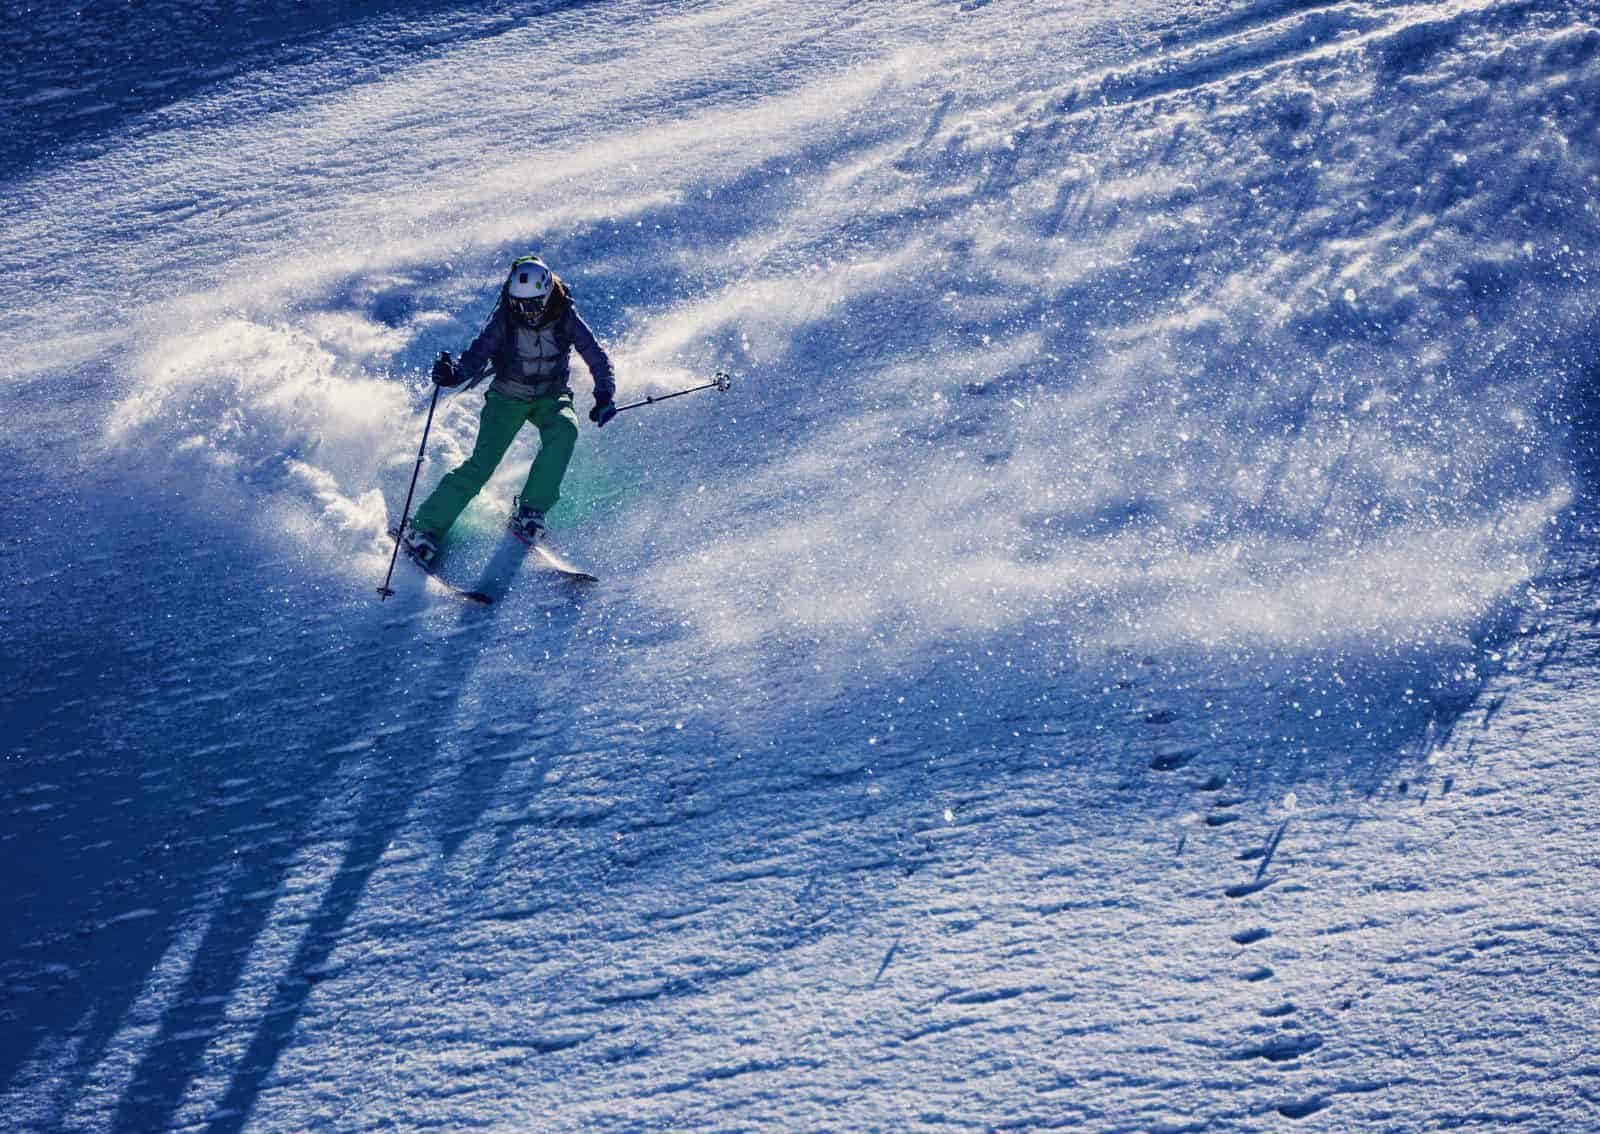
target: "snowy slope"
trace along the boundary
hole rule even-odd
[[[58,11],[4,33],[24,61],[0,229],[5,736],[0,1106],[18,1129],[1259,1129],[1587,1128],[1600,1106],[1595,880],[1595,352],[1600,14],[1582,3],[736,3],[351,7],[216,30],[160,4],[129,34]],[[672,401],[586,433],[553,523],[558,546],[605,577],[587,592],[507,563],[495,531],[532,448],[525,440],[458,527],[449,570],[502,596],[491,610],[469,609],[401,574],[398,599],[375,601],[426,408],[425,362],[475,331],[510,256],[536,247],[574,284],[631,397],[735,370],[735,390]],[[443,402],[424,488],[471,445],[478,397]]]

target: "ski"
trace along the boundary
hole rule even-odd
[[[599,577],[592,573],[570,563],[542,545],[534,545],[531,550],[535,557],[540,560],[542,566],[562,576],[575,581],[588,582],[599,582]]]
[[[589,582],[599,582],[599,577],[590,572],[570,563],[540,543],[527,541],[515,528],[508,524],[508,529],[515,538],[525,546],[542,567],[574,581]]]
[[[434,569],[415,558],[409,549],[405,549],[406,557],[431,579],[439,584],[452,594],[465,600],[483,605],[491,605],[494,601],[493,597],[480,591],[470,590],[451,582],[440,575]],[[396,529],[390,527],[389,536],[398,540],[399,534]]]

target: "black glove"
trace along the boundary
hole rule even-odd
[[[611,400],[597,401],[589,413],[590,420],[595,423],[598,428],[603,428],[617,413],[617,408]]]
[[[448,352],[441,352],[439,358],[434,361],[432,372],[432,381],[443,387],[453,387],[460,384],[461,378],[458,367],[452,360]]]

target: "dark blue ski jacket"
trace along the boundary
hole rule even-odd
[[[519,401],[570,393],[570,353],[575,347],[592,375],[596,402],[603,403],[614,400],[615,386],[612,363],[577,310],[566,287],[559,279],[538,323],[530,326],[514,313],[508,301],[507,289],[503,287],[496,306],[482,330],[458,360],[455,385],[465,382],[474,387],[492,367],[495,377],[490,389]]]

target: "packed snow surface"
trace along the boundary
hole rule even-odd
[[[0,583],[0,808],[0,1114],[26,1130],[1585,1129],[1600,1126],[1597,416],[1600,202],[1600,11],[1578,0],[662,2],[234,6],[34,4],[6,25],[0,227]],[[428,407],[428,361],[471,340],[512,257],[536,249],[571,283],[630,400],[736,373],[735,385],[636,411],[584,436],[551,525],[554,546],[603,577],[585,590],[521,562],[498,531],[533,449],[531,429],[454,530],[443,570],[499,601],[468,607],[399,564],[395,599],[377,601]],[[440,401],[421,490],[470,450],[480,398],[473,390]]]

